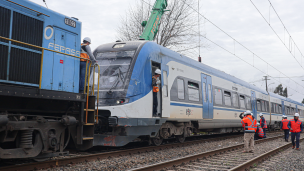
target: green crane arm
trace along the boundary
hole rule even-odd
[[[166,10],[165,10],[167,6],[167,0],[156,0],[155,4],[154,5],[150,16],[148,22],[147,21],[143,21],[142,24],[143,27],[145,27],[143,32],[141,36],[139,37],[146,40],[150,40],[150,41],[154,40],[156,34],[157,34],[160,22],[160,20],[163,14]]]

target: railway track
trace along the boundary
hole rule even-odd
[[[277,137],[268,138],[256,141],[255,142],[255,153],[242,153],[244,144],[241,144],[224,148],[219,149],[188,156],[160,163],[139,168],[132,169],[132,171],[139,171],[146,170],[144,171],[161,170],[166,170],[170,171],[175,170],[185,171],[196,170],[229,170],[233,171],[244,170],[255,170],[254,168],[258,166],[260,162],[270,157],[283,150],[292,147],[291,142],[288,143],[283,141],[282,139],[280,140],[283,136],[275,136]],[[263,149],[258,152],[256,152],[257,147],[260,148],[262,147],[269,142],[268,147]]]
[[[60,158],[58,159],[39,162],[34,162],[16,165],[15,165],[0,167],[0,170],[11,171],[21,171],[34,170],[50,168],[67,165],[70,164],[74,164],[83,162],[87,162],[105,159],[108,158],[126,155],[136,154],[149,152],[152,151],[182,147],[193,145],[205,142],[212,142],[219,141],[227,139],[239,137],[243,136],[243,134],[238,134],[240,135],[224,136],[214,138],[202,139],[198,140],[186,141],[183,143],[176,143],[168,144],[157,146],[150,146],[146,147],[134,148],[123,150],[119,150],[115,151],[98,153],[86,155],[72,156],[68,156],[64,158]]]

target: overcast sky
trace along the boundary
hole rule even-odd
[[[261,88],[265,89],[265,81],[261,80],[265,74],[259,71],[260,70],[274,77],[285,77],[284,74],[296,81],[298,85],[291,80],[286,78],[272,78],[267,82],[272,90],[281,82],[283,86],[288,88],[290,98],[301,102],[304,97],[304,58],[300,56],[300,51],[293,51],[294,58],[288,50],[267,24],[251,2],[250,0],[200,0],[200,12],[208,19],[250,50],[250,52],[235,42],[221,31],[208,22],[202,27],[201,31],[206,33],[207,38],[248,62],[248,64],[209,41],[204,39],[203,43],[207,43],[211,47],[207,49],[201,49],[202,62],[253,84]],[[125,15],[130,6],[132,6],[139,0],[89,0],[85,1],[81,0],[46,0],[48,7],[53,10],[68,16],[78,18],[82,23],[82,37],[91,37],[92,41],[92,50],[101,44],[115,41],[117,36],[116,31],[119,25],[120,18]],[[304,4],[302,0],[270,0],[286,27],[287,31],[285,31],[274,11],[270,6],[268,0],[251,0],[254,3],[277,33],[285,44],[289,47],[289,38],[287,32],[288,31],[299,48],[304,54]],[[197,55],[188,56],[196,60],[198,55],[198,49],[192,51]],[[30,0],[36,3],[45,6],[42,0]],[[268,62],[268,65],[261,61],[257,56]],[[269,65],[271,65],[283,73],[281,74]],[[251,66],[253,63],[258,70]],[[298,59],[299,65],[295,59]]]

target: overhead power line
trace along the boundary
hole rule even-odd
[[[233,38],[233,37],[226,32],[218,26],[212,22],[210,20],[200,13],[195,9],[185,2],[185,0],[184,1],[184,3],[190,8],[194,11],[198,13],[200,15],[205,19],[208,21],[214,26],[224,33],[229,37],[232,39],[237,43],[250,52],[255,56],[257,57],[264,62],[269,66],[270,66],[277,71],[286,77],[287,77],[298,85],[304,88],[304,87],[289,77],[288,76],[277,69],[262,58],[257,55],[241,43]],[[216,43],[205,36],[200,34],[203,37],[214,44],[231,54],[238,58],[249,65],[250,65],[268,76],[271,76],[267,73],[266,73],[260,69],[254,66],[254,64],[251,64],[235,54],[235,53],[230,51]],[[290,87],[288,88],[292,89],[298,93],[304,95],[303,93],[301,93],[294,89]],[[275,80],[281,83],[279,80],[275,79],[273,80]],[[193,30],[191,30],[195,32],[197,31]]]
[[[293,43],[296,48],[297,48],[301,55],[301,61],[303,57],[303,56],[302,52],[300,50],[297,45],[294,41],[284,24],[276,11],[274,7],[270,1],[271,0],[268,0],[271,6],[275,12],[277,16],[282,24],[284,28],[284,42],[281,38],[271,25],[269,20],[269,23],[267,20],[260,11],[257,7],[253,2],[254,1],[250,0],[253,5],[263,18],[265,21],[273,31],[279,39],[290,53],[294,58],[303,70],[304,70],[303,66],[302,65],[296,58],[295,51],[297,49],[293,48]],[[288,48],[286,44],[285,43],[285,30],[288,34],[289,38],[289,46]]]

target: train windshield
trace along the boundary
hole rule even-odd
[[[105,89],[109,90],[118,89],[123,89],[127,79],[127,74],[129,71],[132,58],[135,52],[136,51],[122,51],[118,52],[108,52],[98,53],[96,58],[100,67],[100,89]],[[96,80],[95,83],[97,82]]]

